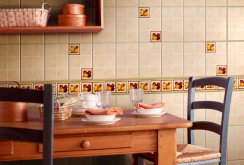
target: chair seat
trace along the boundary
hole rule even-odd
[[[177,144],[177,164],[184,163],[189,163],[203,161],[214,159],[217,159],[221,157],[221,155],[219,152],[215,151],[209,149],[194,145],[188,144]],[[158,158],[157,157],[156,154],[152,153],[144,153],[140,154],[133,154],[133,156],[140,157],[147,160],[152,161],[153,161]]]
[[[177,157],[177,163],[187,163],[194,162],[203,161],[207,160],[220,158],[221,156],[220,152],[214,151],[209,149],[194,145],[188,144],[178,144],[177,147],[177,152],[180,154]]]

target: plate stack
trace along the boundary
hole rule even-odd
[[[85,6],[80,4],[63,4],[62,9],[63,7],[63,14],[59,15],[58,16],[58,22],[59,26],[86,26],[87,18],[87,16],[85,14]]]

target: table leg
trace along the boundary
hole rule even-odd
[[[166,129],[162,130],[158,130],[158,165],[176,165],[176,149],[177,151],[176,144],[176,129]]]

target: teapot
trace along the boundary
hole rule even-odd
[[[79,93],[78,96],[80,98],[82,107],[87,108],[96,108],[96,100],[97,100],[95,95],[94,94],[86,93]]]

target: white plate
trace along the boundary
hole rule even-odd
[[[81,120],[86,123],[90,124],[101,125],[106,125],[113,124],[121,119],[122,118],[116,117],[112,120],[110,121],[91,121],[86,118],[82,118]]]
[[[131,114],[135,116],[142,117],[160,117],[166,113],[167,112],[162,112],[158,114],[144,114],[136,112],[132,112]]]

